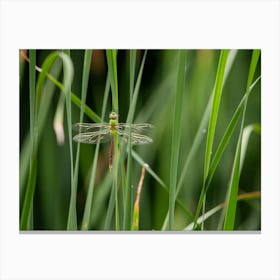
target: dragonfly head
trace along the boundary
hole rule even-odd
[[[110,120],[117,120],[118,116],[118,114],[114,112],[111,112],[109,116]]]

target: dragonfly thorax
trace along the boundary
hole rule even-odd
[[[118,116],[115,112],[111,112],[109,116],[110,120],[109,122],[110,128],[110,134],[113,135],[114,135],[116,131],[116,127],[118,123],[118,119],[117,121]]]

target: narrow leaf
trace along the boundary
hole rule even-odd
[[[174,219],[174,215],[176,196],[175,197],[176,192],[177,180],[177,173],[179,157],[180,144],[181,126],[182,109],[184,89],[185,87],[185,76],[186,54],[186,50],[180,50],[179,53],[178,74],[177,79],[175,103],[173,124],[172,139],[171,156],[170,179],[169,205],[169,230],[173,230]]]
[[[224,230],[233,230],[234,228],[236,210],[238,190],[240,174],[240,161],[241,151],[242,135],[245,119],[246,110],[247,106],[248,96],[247,96],[244,104],[242,118],[239,135],[235,154],[231,177],[229,187],[229,194],[228,203],[226,211],[224,226]],[[256,69],[258,59],[260,54],[260,50],[254,50],[252,56],[251,62],[249,70],[247,86],[246,93],[250,90],[251,83]]]

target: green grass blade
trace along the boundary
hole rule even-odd
[[[208,176],[206,182],[206,191],[209,186],[213,177],[214,173],[219,162],[229,142],[237,124],[243,108],[245,101],[252,91],[254,87],[260,79],[260,76],[251,86],[248,92],[244,95],[237,108],[219,144],[210,166]]]
[[[30,50],[29,53],[30,58],[29,73],[29,86],[30,90],[29,91],[30,113],[30,125],[31,147],[32,151],[31,152],[30,163],[29,176],[27,186],[26,194],[20,222],[20,226],[21,230],[32,229],[31,225],[32,225],[31,217],[31,213],[33,208],[33,201],[36,181],[37,163],[36,159],[37,155],[35,130],[37,130],[36,111],[36,103],[35,99],[36,95],[35,91],[36,75],[35,65],[36,65],[36,50]]]
[[[136,52],[138,51],[134,50],[130,50],[130,77],[129,81],[130,81],[129,85],[130,89],[130,103],[131,101],[133,96],[134,86],[135,75],[136,65]]]
[[[175,197],[176,192],[177,180],[177,172],[179,156],[180,143],[181,127],[182,107],[183,101],[183,97],[185,86],[185,77],[186,55],[186,50],[180,50],[179,53],[178,74],[177,79],[175,106],[173,126],[172,137],[171,159],[170,176],[170,181],[169,204],[169,230],[173,230],[174,219],[174,215],[176,196]]]
[[[113,169],[115,166],[114,175],[113,188],[111,189],[115,190],[115,228],[117,231],[120,230],[120,217],[119,206],[118,189],[118,179],[119,155],[116,155],[115,153],[115,160],[113,165]],[[119,151],[118,150],[118,147],[115,142],[115,150]]]
[[[42,67],[43,68],[36,66],[36,70],[43,74],[41,78],[43,81],[46,77],[51,81],[63,92],[65,91],[65,87],[64,87],[63,83],[59,82],[55,77],[48,72],[50,68],[54,61],[57,57],[57,52],[56,52],[49,54],[48,61],[47,58]],[[89,118],[95,122],[102,122],[102,119],[89,107],[85,104],[82,104],[81,100],[79,98],[75,93],[71,91],[71,99],[73,103],[74,104],[79,108],[84,105],[84,112]],[[40,81],[36,84],[39,84],[39,88],[35,91],[40,92],[42,89],[43,83]]]
[[[236,210],[238,190],[239,181],[240,173],[240,162],[241,150],[242,136],[245,118],[246,110],[247,106],[248,96],[247,96],[244,104],[240,129],[236,150],[234,160],[230,182],[229,187],[229,195],[224,224],[224,230],[233,230],[234,228]],[[249,91],[256,68],[258,59],[260,54],[260,50],[254,50],[252,56],[251,62],[249,70],[247,86],[246,93]]]
[[[134,90],[132,100],[130,104],[129,110],[127,118],[126,123],[132,123],[134,117],[135,111],[136,106],[140,89],[141,82],[143,73],[144,66],[146,59],[147,54],[147,50],[145,50],[142,60],[140,68]]]
[[[36,86],[36,103],[38,103],[39,109],[37,113],[38,117],[38,122],[39,132],[38,130],[39,137],[44,124],[44,123],[48,113],[49,113],[49,106],[46,106],[46,103],[50,102],[51,98],[48,98],[50,94],[52,98],[52,94],[49,93],[42,96],[43,88],[46,82],[46,78],[50,75],[49,72],[51,68],[55,63],[58,57],[58,53],[57,52],[53,52],[46,58],[44,62],[40,73],[38,79]],[[61,71],[61,67],[55,67],[53,68],[57,68],[57,76]]]
[[[245,127],[243,131],[241,147],[241,155],[240,162],[241,160],[240,169],[240,174],[243,166],[243,165],[246,153],[249,140],[252,133],[253,132],[260,134],[261,134],[261,127],[259,123],[254,123],[256,124],[252,124]]]
[[[74,171],[73,153],[72,142],[72,121],[71,98],[71,86],[74,74],[74,70],[72,62],[70,56],[70,51],[66,51],[64,52],[59,52],[58,55],[61,59],[63,63],[63,77],[64,91],[66,104],[67,122],[68,129],[69,149],[70,157],[71,179],[71,190],[70,203],[68,217],[67,226],[67,230],[77,230],[77,224],[76,201],[76,192],[75,187],[73,183]]]
[[[94,189],[94,192],[92,206],[98,205],[98,207],[91,208],[93,209],[91,210],[95,209],[95,211],[92,211],[91,216],[90,224],[89,228],[93,228],[97,225],[98,221],[101,221],[100,226],[100,228],[104,229],[105,220],[104,215],[107,215],[108,199],[110,195],[111,188],[112,182],[112,177],[110,173],[111,172],[107,172],[104,178],[98,187]]]
[[[115,50],[106,50],[106,54],[108,66],[108,68],[110,79],[112,94],[112,105],[113,109],[117,114],[118,112],[119,107],[118,102],[118,87],[117,68],[117,51]]]
[[[31,141],[30,132],[28,132],[23,142],[20,153],[20,175],[19,173],[20,179],[19,177],[20,185],[20,201],[22,201],[24,196],[24,191],[25,193],[26,186],[25,186],[29,168],[30,166],[30,160],[32,152],[32,146]]]
[[[91,50],[85,50],[84,57],[83,70],[82,81],[81,98],[81,102],[82,106],[81,106],[79,122],[81,123],[83,122],[84,110],[84,105],[86,101],[87,92],[90,67],[91,62],[92,52]],[[78,175],[79,166],[80,150],[80,144],[78,141],[77,146],[76,157],[75,164],[73,182],[73,201],[77,201],[77,195]],[[72,210],[74,214],[74,210],[72,209]],[[74,217],[74,221],[75,221],[75,217],[73,216]]]
[[[36,62],[36,50],[30,50],[30,65],[29,69],[30,87],[30,130],[32,151],[32,155],[30,167],[30,179],[28,183],[29,189],[30,187],[32,194],[33,199],[34,197],[35,188],[37,173],[37,148],[36,150],[37,145],[36,142],[38,141],[37,136],[38,136],[37,131],[38,129],[37,116],[36,112],[37,108],[35,107],[36,101],[35,102],[36,93],[36,89],[35,85],[36,81],[36,72],[35,68]],[[33,200],[32,202],[31,209],[29,217],[28,225],[28,229],[33,229]],[[33,133],[35,129],[36,133]]]
[[[96,122],[102,122],[102,119],[89,107],[85,104],[81,102],[80,98],[75,93],[71,91],[71,99],[73,103],[74,104],[79,108],[82,106],[84,106],[84,113],[92,120]],[[43,70],[46,68],[44,67],[43,66],[41,70],[38,66],[37,68],[38,72],[40,69],[47,77],[50,81],[52,81],[63,93],[65,90],[65,89],[64,85],[60,82],[48,72],[49,67],[47,70]],[[57,55],[56,51],[55,53],[50,54],[50,57],[56,59]]]
[[[195,136],[194,140],[187,158],[184,165],[183,170],[180,177],[178,185],[177,194],[176,193],[177,196],[182,187],[184,180],[185,177],[189,167],[195,155],[198,150],[201,143],[204,137],[203,133],[202,133],[204,128],[206,127],[209,119],[211,107],[213,100],[214,89],[213,88],[213,93],[210,98],[207,105]],[[237,52],[236,50],[231,50],[229,53],[225,69],[224,80],[224,82],[227,78],[232,66],[236,56]]]
[[[213,99],[213,94],[212,94],[209,100],[198,128],[196,134],[194,138],[193,143],[184,164],[179,180],[176,192],[176,198],[183,186],[184,180],[188,170],[189,170],[190,164],[194,158],[204,138],[204,134],[203,131],[204,129],[207,125],[209,119],[212,101]],[[224,80],[227,79],[229,73],[231,69],[237,53],[237,50],[231,50],[229,53],[226,65]],[[166,225],[168,221],[169,212],[168,211],[165,220],[164,225]],[[164,230],[167,227],[163,227]],[[190,210],[189,213],[191,213]],[[213,92],[214,94],[214,89]]]
[[[236,211],[236,207],[238,191],[239,178],[240,174],[239,172],[240,170],[240,162],[241,142],[241,137],[238,138],[238,139],[236,151],[234,159],[232,173],[229,186],[230,193],[229,194],[229,200],[226,212],[224,226],[224,230],[233,230],[234,228],[235,217]]]
[[[174,80],[176,79],[176,75],[177,73],[172,72],[171,74],[167,75],[165,79],[159,84],[156,87],[153,94],[150,95],[146,103],[148,105],[142,107],[138,115],[135,119],[136,123],[140,121],[146,121],[150,120],[153,115],[157,112],[158,108],[163,108],[165,103],[171,100],[172,96],[169,92],[174,91]]]
[[[74,104],[79,108],[82,106],[84,106],[84,112],[89,118],[95,122],[102,122],[102,119],[87,105],[83,103],[82,102],[78,96],[73,92],[71,90],[71,99],[73,103]],[[56,80],[52,75],[48,74],[48,78],[62,91],[65,91],[63,84]]]
[[[33,200],[35,189],[36,174],[33,173],[37,171],[36,162],[36,158],[35,154],[37,153],[38,145],[43,127],[44,125],[52,96],[52,92],[49,92],[41,97],[42,90],[45,83],[46,74],[49,70],[55,61],[57,57],[57,53],[53,53],[47,57],[43,64],[41,73],[38,78],[36,85],[36,90],[35,105],[33,105],[35,109],[34,126],[34,134],[31,139],[30,133],[26,138],[26,143],[21,153],[20,170],[20,174],[21,196],[23,196],[23,185],[25,181],[27,174],[29,164],[33,171],[29,170],[29,177],[25,191],[23,204],[22,208],[21,219],[21,229],[26,229],[30,223],[29,217],[30,217],[32,208]],[[32,85],[29,86],[33,87]]]
[[[123,226],[123,230],[127,230],[130,229],[131,219],[131,211],[132,203],[131,199],[132,195],[131,185],[132,161],[131,152],[132,154],[131,136],[131,132],[129,131],[128,151],[127,160],[127,174],[125,182],[124,193],[124,213]],[[129,74],[130,74],[129,78],[130,100],[130,106],[132,101],[134,88],[135,73],[136,57],[136,50],[130,50],[129,54],[130,64],[129,70],[130,70]]]
[[[247,83],[246,90],[248,91],[252,83],[255,73],[255,72],[260,55],[260,50],[254,50],[252,55],[251,64],[249,69],[249,73]]]
[[[220,103],[224,81],[226,65],[227,59],[229,52],[228,50],[222,50],[220,56],[216,77],[214,88],[214,91],[212,104],[209,123],[208,126],[208,130],[206,144],[205,158],[204,165],[204,169],[203,184],[198,204],[195,216],[194,225],[196,225],[196,221],[199,215],[201,207],[202,207],[205,200],[205,185],[209,170],[210,163],[213,145],[215,131],[218,114]]]
[[[92,57],[92,50],[85,50],[84,57],[83,70],[82,81],[82,85],[81,98],[82,104],[80,114],[80,122],[83,122],[84,110],[86,99],[87,94],[88,84],[90,69]]]
[[[112,94],[112,103],[113,111],[114,111],[118,114],[119,110],[118,103],[118,86],[117,65],[117,51],[115,50],[106,50],[106,54],[109,74],[111,86]],[[118,196],[118,180],[119,164],[118,166],[119,161],[118,136],[116,133],[113,137],[114,137],[114,160],[112,173],[114,176],[113,186],[112,191],[114,188],[115,194],[115,220],[116,230],[120,229],[119,205]]]
[[[30,168],[27,186],[25,196],[20,223],[20,229],[23,230],[30,230],[30,224],[33,224],[30,220],[32,211],[35,188],[37,172],[37,161],[35,157],[31,158]]]
[[[132,154],[131,134],[132,133],[129,133],[128,149],[127,160],[127,171],[125,183],[124,194],[124,210],[123,229],[125,230],[129,230],[131,226],[131,219],[132,219],[131,215],[132,203],[131,199],[132,193],[131,183],[132,173],[132,158],[131,154]]]
[[[96,176],[97,162],[99,153],[100,143],[98,140],[96,147],[93,161],[92,165],[92,169],[89,186],[87,195],[85,208],[82,223],[82,229],[86,231],[89,227],[91,219],[91,211],[93,203],[93,198],[94,184]],[[109,76],[107,76],[106,84],[105,89],[102,108],[102,119],[104,118],[108,101],[109,91],[110,89]]]
[[[132,152],[131,137],[129,137],[129,140],[127,152],[128,152],[127,157],[127,172],[125,188],[124,212],[124,220],[123,229],[127,230],[131,229],[132,215],[132,203],[131,199],[132,193],[131,185],[132,169],[132,160],[131,156]],[[129,110],[126,122],[128,124],[132,123],[135,112],[136,105],[140,88],[143,72],[144,66],[146,59],[147,51],[145,51],[143,57],[138,75],[135,87],[131,96]],[[131,62],[131,67],[135,68],[136,50],[130,52],[131,56],[130,60]],[[134,77],[135,69],[130,69],[130,90],[132,85],[134,85]],[[122,148],[121,150],[123,155],[124,148]]]
[[[119,213],[118,186],[118,180],[117,182],[119,168],[119,164],[121,156],[122,155],[114,155],[115,157],[113,164],[112,170],[110,174],[112,177],[112,185],[110,197],[105,221],[104,230],[110,230],[111,226],[111,222],[114,210],[115,208],[115,230],[120,230],[120,218]]]
[[[159,184],[161,186],[166,190],[169,191],[167,186],[158,175],[154,172],[150,166],[148,166],[147,169],[148,172]],[[133,149],[132,152],[132,156],[135,160],[136,161],[138,162],[140,166],[143,166],[145,163],[145,161],[140,157],[138,153],[136,153]]]
[[[48,73],[49,69],[57,58],[57,52],[51,54],[45,61],[41,69],[37,67],[37,70],[40,69],[40,74],[38,79],[36,93],[43,89],[42,88],[46,77],[63,92],[65,91],[64,85],[60,82],[52,75]],[[24,188],[24,184],[28,171],[29,161],[25,159],[29,159],[31,155],[31,150],[32,150],[31,146],[30,135],[28,135],[25,139],[21,149],[20,164],[20,187],[21,197]],[[95,122],[102,122],[101,118],[85,104],[84,105],[74,92],[71,92],[71,99],[74,105],[76,105],[79,109],[83,104],[84,108],[84,112],[89,118]],[[42,110],[40,109],[38,114],[39,124],[39,136],[44,124],[46,116],[49,106],[43,106]],[[40,98],[40,96],[37,97]]]
[[[199,201],[196,213],[200,213],[201,207],[202,207],[203,197],[207,190],[210,184],[217,166],[223,154],[223,153],[227,146],[236,126],[246,99],[249,95],[254,87],[260,79],[260,77],[256,79],[256,80],[251,86],[248,92],[244,94],[244,95],[235,112],[222,138],[219,144],[216,152],[211,163],[206,181],[202,190],[200,194]]]
[[[218,114],[222,92],[222,88],[223,84],[225,69],[227,58],[229,51],[227,50],[222,50],[220,56],[219,63],[217,71],[213,100],[210,117],[208,128],[207,139],[205,156],[204,169],[204,182],[205,182],[208,174],[210,163],[211,157],[214,138]]]
[[[82,104],[81,100],[79,99],[75,93],[71,92],[71,99],[74,104],[78,107],[80,108],[81,105],[84,105],[84,112],[89,118],[95,122],[101,122],[103,121],[90,107],[85,104]]]
[[[105,222],[104,226],[104,230],[110,230],[111,228],[111,222],[114,210],[115,204],[115,197],[116,193],[115,193],[114,189],[111,189],[110,196],[109,200],[108,207],[106,214]]]
[[[37,108],[35,107],[36,105],[35,96],[36,98],[36,89],[35,85],[36,81],[36,72],[35,68],[36,62],[36,51],[34,50],[30,50],[29,53],[30,60],[29,71],[29,76],[30,82],[29,80],[30,94],[29,96],[30,100],[30,130],[31,140],[31,144],[34,151],[34,147],[35,143],[34,144],[35,136],[35,131],[34,133],[36,122],[36,112]]]
[[[219,211],[223,209],[226,204],[225,202],[224,202],[207,211],[204,215],[200,216],[197,220],[197,224],[199,225],[206,220],[212,216]],[[244,201],[253,199],[257,199],[261,197],[261,193],[257,191],[255,192],[245,193],[238,196],[237,201]],[[194,223],[193,222],[188,225],[188,226],[183,229],[185,230],[192,230]]]

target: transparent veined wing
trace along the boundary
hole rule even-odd
[[[72,128],[74,131],[83,132],[97,132],[97,131],[106,129],[110,128],[110,124],[106,123],[76,123],[74,124],[73,124]]]
[[[151,143],[154,141],[151,138],[145,135],[140,134],[132,132],[131,135],[131,141],[132,145],[138,145]],[[119,139],[124,142],[127,143],[129,142],[129,132],[125,131],[118,131],[118,133],[120,137]]]
[[[74,141],[89,144],[93,144],[97,143],[98,139],[101,143],[109,142],[111,138],[110,132],[110,128],[105,128],[107,129],[99,130],[101,131],[87,132],[81,133],[77,135],[76,134],[73,138]]]
[[[135,132],[135,133],[147,130],[148,129],[153,128],[153,125],[152,125],[148,123],[131,124],[122,123],[118,123],[116,127],[116,129],[121,131],[128,130],[129,130],[130,128],[131,132]]]

